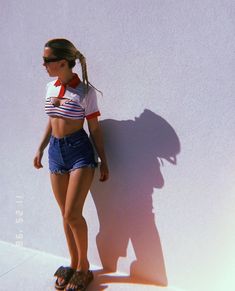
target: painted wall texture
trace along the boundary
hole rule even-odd
[[[53,195],[50,184],[46,149],[43,158],[44,169],[39,170],[33,169],[33,158],[45,128],[47,120],[44,110],[45,85],[50,80],[42,64],[43,46],[47,40],[57,37],[69,38],[86,57],[90,82],[105,93],[103,97],[98,93],[98,101],[102,115],[100,119],[104,132],[111,173],[111,179],[105,184],[98,182],[97,173],[85,206],[84,214],[87,218],[89,229],[89,257],[92,264],[103,265],[113,270],[117,269],[161,285],[168,285],[186,291],[232,291],[235,287],[234,275],[235,269],[235,220],[234,169],[235,130],[234,97],[235,6],[232,0],[167,1],[153,0],[140,1],[90,0],[50,1],[11,0],[1,1],[0,18],[1,44],[0,48],[1,96],[1,141],[0,145],[1,159],[0,175],[1,183],[1,226],[0,239],[62,256],[69,257],[63,230],[60,212]],[[81,77],[80,67],[78,63],[75,70]]]

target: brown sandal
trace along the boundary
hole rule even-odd
[[[55,284],[55,288],[58,290],[63,290],[66,286],[76,270],[71,268],[72,267],[66,267],[60,266],[55,273],[54,276],[58,276],[57,277]],[[59,284],[58,279],[59,277],[64,279],[64,280],[63,284]]]
[[[92,271],[88,270],[88,272],[86,273],[77,270],[73,275],[69,281],[69,284],[77,285],[73,288],[66,288],[65,291],[82,291],[86,290],[86,289],[89,284],[93,279],[94,277]]]

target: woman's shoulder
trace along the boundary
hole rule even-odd
[[[54,85],[56,81],[57,80],[55,80],[48,82],[46,85],[46,99],[50,98],[51,97],[57,96],[59,93],[59,88],[55,86]]]
[[[79,96],[80,101],[84,101],[88,96],[88,99],[90,95],[95,94],[94,89],[92,86],[88,85],[88,89],[87,86],[84,82],[81,81],[75,88],[68,87],[66,91],[68,92],[66,93],[71,93],[77,95],[78,98]]]
[[[56,81],[57,80],[54,80],[50,81],[46,83],[46,87],[48,88],[52,86],[54,86],[54,85]]]

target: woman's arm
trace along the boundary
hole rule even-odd
[[[41,165],[41,161],[43,154],[44,150],[47,146],[49,142],[51,134],[51,129],[52,131],[51,125],[51,121],[49,116],[49,119],[43,136],[40,144],[37,151],[35,156],[34,159],[34,167],[38,169],[43,167],[42,163]]]
[[[105,153],[103,139],[102,131],[99,123],[97,117],[90,119],[87,120],[88,124],[89,131],[93,142],[99,157],[101,161],[100,170],[100,181],[104,181],[108,179],[109,175],[109,173],[106,156]]]

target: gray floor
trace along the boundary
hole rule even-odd
[[[52,276],[57,268],[62,265],[68,265],[69,261],[65,258],[59,257],[46,253],[22,247],[15,246],[15,245],[0,241],[0,253],[1,257],[0,270],[0,290],[3,291],[12,290],[23,291],[37,291],[41,290],[48,291],[54,291],[54,284],[55,278]],[[150,290],[169,291],[178,290],[174,288],[164,288],[148,285],[140,284],[131,280],[126,276],[120,273],[110,274],[105,274],[95,266],[92,266],[91,269],[94,270],[95,279],[90,285],[87,291],[93,291],[110,290],[114,291],[131,290],[135,291],[142,290]]]

